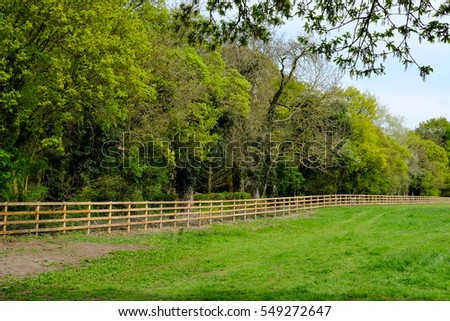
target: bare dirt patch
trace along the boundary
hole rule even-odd
[[[26,277],[49,271],[61,269],[68,266],[75,266],[86,260],[104,256],[115,251],[124,250],[136,250],[146,248],[142,246],[132,245],[90,243],[84,242],[71,242],[63,240],[49,240],[30,239],[32,240],[0,242],[0,278],[10,275],[21,277]]]

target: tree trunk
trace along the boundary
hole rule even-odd
[[[27,194],[28,193],[28,189],[29,177],[28,175],[25,176],[24,189],[24,194]]]
[[[228,169],[227,170],[227,179],[228,187],[228,191],[232,193],[233,192],[234,192],[233,175],[233,170],[234,169],[230,168]]]
[[[208,169],[208,193],[212,193],[212,179],[213,173],[211,165],[210,165]]]
[[[13,197],[17,199],[18,199],[19,195],[19,192],[17,178],[15,171],[13,174],[14,178],[13,176]]]
[[[254,199],[259,199],[260,197],[260,193],[259,188],[255,185],[257,184],[254,184],[251,189],[251,198]]]
[[[195,178],[191,174],[190,170],[185,168],[186,169],[181,169],[177,170],[175,177],[175,187],[179,198],[182,202],[180,203],[180,207],[183,208],[182,212],[189,213],[192,211],[190,207],[192,206],[194,200],[195,182]]]
[[[194,186],[192,185],[188,185],[182,192],[180,196],[179,194],[180,200],[188,202],[190,202],[194,201]]]

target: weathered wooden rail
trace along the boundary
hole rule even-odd
[[[438,197],[383,195],[350,195],[338,194],[333,195],[307,196],[237,200],[209,201],[135,202],[40,202],[24,203],[10,202],[0,203],[0,235],[26,234],[33,233],[64,232],[78,230],[110,232],[116,230],[130,231],[137,228],[147,229],[151,228],[182,227],[201,226],[215,222],[243,220],[260,217],[290,215],[304,210],[335,206],[374,205],[391,204],[450,204],[450,198]]]

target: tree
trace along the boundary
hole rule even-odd
[[[159,44],[155,44],[155,52],[151,66],[157,93],[157,98],[153,105],[160,112],[152,117],[151,122],[156,123],[163,122],[165,125],[164,136],[170,143],[170,149],[174,158],[173,169],[173,180],[174,188],[181,199],[192,200],[202,174],[209,166],[211,153],[225,135],[224,128],[228,119],[235,119],[248,116],[249,100],[249,84],[234,68],[227,68],[221,57],[219,52],[211,52],[189,46],[174,35],[167,34],[160,39]]]
[[[420,135],[424,139],[432,141],[439,146],[445,148],[450,152],[450,122],[446,118],[442,117],[440,118],[433,118],[425,122],[421,122],[417,128],[415,129],[416,133]]]
[[[257,42],[244,46],[240,46],[236,44],[226,44],[221,49],[224,60],[227,65],[237,70],[251,85],[250,92],[250,106],[248,118],[242,119],[234,125],[230,133],[228,146],[230,147],[227,155],[232,157],[230,164],[232,168],[233,176],[233,181],[236,182],[235,189],[240,191],[249,190],[254,197],[259,197],[263,189],[262,164],[265,160],[266,150],[264,142],[271,139],[269,137],[270,132],[267,127],[269,102],[272,101],[279,75],[279,71],[275,62],[263,51]]]
[[[39,178],[51,160],[53,175],[50,185],[57,186],[53,178],[57,178],[71,190],[63,193],[55,192],[54,197],[65,200],[77,186],[68,187],[73,183],[66,174],[76,174],[76,168],[70,167],[70,158],[77,158],[69,147],[73,145],[69,138],[77,136],[93,137],[113,127],[126,118],[131,105],[150,100],[154,97],[154,89],[148,85],[149,73],[143,66],[149,52],[147,37],[141,21],[128,1],[123,0],[64,1],[47,0],[19,1],[7,0],[0,3],[0,148],[3,162],[11,174],[2,186],[12,186],[12,193],[16,199],[27,192],[29,177]]]
[[[409,170],[412,180],[410,188],[411,192],[416,195],[430,195],[439,196],[442,189],[448,188],[449,178],[449,160],[446,151],[432,141],[423,139],[411,131],[409,139],[409,148],[413,157],[409,166]]]
[[[349,69],[351,74],[361,76],[383,73],[385,69],[383,62],[388,56],[395,56],[404,66],[414,65],[418,67],[420,76],[424,77],[432,72],[432,66],[421,65],[415,60],[410,47],[411,36],[416,38],[420,41],[450,43],[449,25],[445,20],[450,13],[450,5],[448,1],[435,3],[431,0],[414,1],[410,0],[393,1],[367,0],[339,0],[335,1],[321,0],[308,1],[268,0],[254,2],[249,0],[222,1],[212,0],[204,2],[194,0],[181,5],[177,13],[180,28],[188,26],[187,32],[192,41],[207,41],[213,46],[230,40],[245,43],[250,39],[255,37],[267,41],[270,37],[270,27],[281,25],[284,21],[294,17],[299,18],[301,26],[299,31],[303,34],[316,34],[320,39],[315,45],[315,51],[324,55],[329,59],[333,59],[340,67]],[[300,42],[306,42],[308,37],[299,37]]]
[[[343,161],[342,165],[332,168],[327,174],[330,183],[336,185],[334,192],[349,193],[392,194],[407,194],[408,181],[407,160],[410,156],[408,150],[390,137],[385,135],[381,129],[376,123],[379,113],[378,103],[372,95],[361,92],[355,88],[350,87],[340,93],[346,103],[346,107],[351,119],[351,132],[341,152]],[[322,178],[322,184],[327,183]]]
[[[427,121],[421,122],[415,131],[422,139],[427,140],[433,142],[447,152],[448,164],[447,173],[439,173],[444,180],[444,186],[441,184],[435,184],[440,191],[441,195],[445,196],[450,195],[450,122],[446,118],[443,117],[439,118],[433,118]],[[428,164],[430,162],[422,162],[426,168]],[[428,181],[436,181],[430,178]],[[438,161],[435,158],[434,161]],[[422,181],[426,181],[423,178]],[[417,185],[417,179],[416,181],[416,187]]]
[[[247,182],[246,187],[250,189],[254,197],[277,195],[279,191],[287,191],[284,175],[301,175],[299,168],[295,169],[296,165],[308,163],[310,167],[322,167],[327,161],[325,148],[328,132],[335,129],[335,135],[340,130],[339,115],[342,111],[334,97],[337,81],[337,72],[329,69],[327,63],[311,52],[308,46],[294,41],[277,38],[266,44],[256,40],[247,46],[227,45],[223,47],[225,61],[236,68],[252,85],[251,92],[252,96],[249,120],[244,137],[253,144],[246,149],[252,149],[251,158],[255,160],[256,166],[247,166],[243,171]],[[321,145],[321,150],[311,155],[316,145]],[[292,163],[295,157],[297,164]],[[283,165],[286,170],[282,170]]]

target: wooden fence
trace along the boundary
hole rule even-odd
[[[53,202],[19,203],[10,202],[0,203],[0,235],[24,234],[31,233],[63,232],[77,230],[85,230],[88,234],[92,231],[105,231],[109,233],[113,230],[130,231],[137,228],[149,229],[154,228],[203,226],[215,222],[245,220],[259,217],[291,215],[305,210],[336,206],[372,205],[393,204],[450,204],[450,198],[436,197],[384,195],[339,195],[304,196],[294,197],[251,199],[244,200],[200,201],[188,202],[184,201],[158,202]]]

